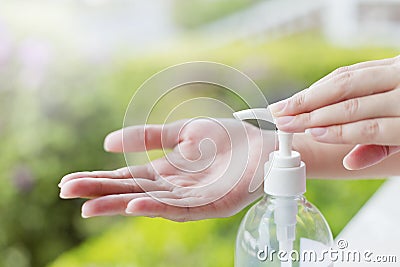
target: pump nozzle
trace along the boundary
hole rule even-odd
[[[233,115],[236,119],[241,120],[253,119],[266,121],[275,124],[274,118],[269,110],[264,108],[255,108],[253,109],[249,109],[240,111],[233,113]]]
[[[305,165],[301,160],[298,152],[292,150],[293,133],[289,133],[281,131],[278,131],[279,151],[272,152],[268,161],[265,165],[264,189],[266,193],[275,196],[295,196],[303,194],[305,191],[306,178]],[[254,119],[266,121],[275,124],[272,114],[268,108],[256,108],[254,109],[249,109],[240,111],[233,113],[234,117],[240,120]]]
[[[301,161],[299,152],[292,151],[292,146],[293,134],[281,131],[278,131],[279,147],[279,151],[271,152],[269,161],[265,163],[264,191],[268,194],[277,197],[276,202],[276,208],[274,212],[274,218],[277,230],[276,234],[280,249],[289,253],[292,249],[296,234],[296,216],[298,211],[297,202],[295,197],[304,193],[306,177],[305,164]],[[275,124],[274,119],[269,109],[263,108],[252,109],[240,111],[233,114],[238,120],[254,119],[267,121]],[[291,261],[281,263],[281,267],[292,266]],[[264,227],[262,224],[258,227]]]
[[[275,124],[275,121],[269,109],[263,108],[256,108],[252,109],[244,110],[233,113],[234,117],[239,120],[244,120],[253,119],[266,121]],[[278,131],[279,147],[279,155],[283,157],[291,157],[292,146],[293,134],[281,131]]]

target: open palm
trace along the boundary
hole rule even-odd
[[[123,215],[161,217],[177,221],[197,220],[215,217],[227,217],[236,213],[260,196],[263,171],[263,164],[267,155],[273,148],[273,134],[259,129],[249,124],[230,119],[196,119],[185,120],[163,125],[132,126],[112,133],[107,136],[104,146],[107,151],[128,153],[156,149],[170,149],[171,151],[164,156],[145,165],[127,167],[112,171],[79,172],[67,175],[60,182],[61,198],[89,198],[82,207],[82,217],[113,215]]]

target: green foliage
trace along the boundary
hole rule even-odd
[[[308,180],[306,198],[312,203],[317,206],[324,215],[330,226],[334,236],[337,236],[351,218],[358,212],[360,208],[369,198],[383,182],[383,180]]]
[[[57,69],[53,70],[40,90],[23,87],[13,89],[7,88],[0,94],[8,94],[7,100],[14,105],[8,110],[7,117],[3,117],[5,127],[1,132],[0,142],[4,156],[0,162],[0,193],[1,197],[0,210],[2,217],[0,221],[0,266],[5,267],[42,266],[61,252],[81,241],[88,235],[89,231],[83,231],[78,222],[81,201],[61,201],[58,197],[58,182],[63,175],[74,170],[108,168],[121,162],[121,158],[102,152],[102,139],[108,130],[121,126],[120,117],[124,113],[117,110],[110,112],[113,108],[106,100],[100,91],[92,90],[91,96],[86,88],[96,88],[99,82],[88,77],[92,74],[86,71],[87,80],[80,78],[80,68],[71,69],[63,68],[62,74],[56,73]],[[97,95],[97,101],[93,102],[92,97]],[[68,83],[68,90],[62,87]],[[80,84],[72,82],[79,80]]]
[[[211,22],[218,19],[222,17],[233,13],[249,6],[261,0],[193,0],[189,1],[185,0],[174,0],[174,16],[176,21],[179,25],[189,29],[198,27]]]
[[[40,249],[51,248],[58,252],[88,235],[96,234],[81,245],[65,253],[49,266],[53,267],[74,266],[89,266],[93,267],[120,266],[232,266],[234,242],[236,230],[245,211],[231,218],[184,223],[175,223],[160,219],[138,218],[124,218],[99,235],[99,233],[109,221],[99,218],[87,220],[77,218],[79,201],[62,202],[56,199],[56,182],[47,177],[58,177],[63,173],[75,170],[116,167],[123,164],[123,159],[107,155],[101,152],[101,140],[106,132],[120,125],[125,107],[134,90],[148,77],[167,66],[190,60],[208,60],[221,62],[235,67],[243,71],[256,81],[270,100],[276,100],[307,86],[337,67],[366,60],[388,57],[396,55],[394,50],[370,47],[350,49],[332,47],[313,34],[309,34],[257,45],[245,43],[237,43],[226,47],[202,50],[202,40],[175,48],[177,51],[170,51],[139,59],[122,60],[108,69],[107,74],[96,78],[96,92],[74,91],[75,96],[80,95],[79,100],[69,95],[72,107],[65,112],[60,124],[47,130],[56,131],[52,153],[43,158],[38,158],[35,170],[42,175],[43,188],[37,191],[37,199],[45,199],[50,204],[32,203],[29,219],[36,212],[43,212],[36,206],[44,207],[53,214],[46,213],[46,221],[37,223],[43,226],[37,231],[44,235],[41,240],[37,235],[31,238]],[[364,181],[324,180],[309,180],[307,196],[325,215],[336,236],[383,181],[377,180]],[[8,192],[19,204],[18,208],[22,209],[27,202]],[[61,246],[47,244],[47,240],[60,239]],[[40,197],[42,191],[46,190],[46,198]],[[10,224],[4,229],[17,229]],[[27,215],[15,215],[21,219]],[[98,230],[90,231],[95,226]]]
[[[176,266],[191,266],[195,267],[212,266],[233,266],[232,250],[234,242],[234,234],[233,227],[227,231],[225,226],[232,219],[218,220],[209,220],[197,222],[178,223],[161,219],[137,218],[135,219],[128,219],[124,222],[118,224],[101,236],[89,240],[71,253],[64,254],[58,261],[50,266],[97,266],[101,267],[112,266],[157,266],[161,267]]]

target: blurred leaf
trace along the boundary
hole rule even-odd
[[[223,17],[231,14],[252,5],[261,0],[193,0],[189,1],[183,0],[175,0],[174,5],[175,9],[174,10],[175,19],[178,24],[186,28],[195,28],[214,21]]]

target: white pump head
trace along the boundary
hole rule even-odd
[[[297,151],[292,151],[292,144],[293,134],[281,131],[278,131],[279,151],[272,152],[269,157],[269,161],[264,164],[264,191],[268,194],[275,196],[297,196],[305,193],[306,189],[306,172],[305,165],[301,160],[300,155]],[[274,119],[270,111],[265,108],[258,108],[254,109],[251,109],[239,111],[234,113],[234,117],[240,120],[252,119],[261,120],[274,123]]]
[[[274,213],[274,219],[276,226],[276,233],[279,244],[279,250],[285,251],[289,253],[293,247],[293,243],[296,237],[296,225],[297,221],[296,217],[298,210],[296,196],[301,195],[306,192],[306,171],[304,162],[301,161],[299,152],[292,151],[292,144],[293,134],[280,131],[278,130],[279,150],[270,153],[269,160],[264,166],[264,191],[268,194],[276,197],[276,205]],[[269,110],[264,108],[259,108],[240,111],[233,114],[235,118],[242,120],[249,119],[253,119],[262,120],[274,123],[274,120]],[[281,267],[292,266],[292,261],[281,262]],[[260,231],[268,227],[262,223],[259,225]]]

